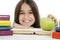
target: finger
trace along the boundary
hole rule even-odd
[[[53,15],[49,14],[48,17],[49,18],[53,19],[55,17]]]
[[[53,22],[57,25],[58,25],[58,22],[56,21]]]

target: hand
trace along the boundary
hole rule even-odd
[[[13,28],[19,28],[23,29],[34,28],[32,27],[26,27],[20,24],[18,24],[14,22],[13,24]]]
[[[49,14],[48,17],[49,18],[51,18],[54,22],[56,27],[58,25],[58,21],[57,20],[53,15]]]

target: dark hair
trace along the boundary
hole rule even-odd
[[[35,18],[35,22],[32,26],[35,28],[40,28],[40,21],[38,9],[36,3],[32,0],[21,0],[21,2],[20,0],[16,6],[15,11],[15,16],[14,21],[19,24],[20,24],[19,21],[19,14],[21,7],[21,6],[24,2],[28,4],[31,8],[33,12]]]

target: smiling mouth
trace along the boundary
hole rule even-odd
[[[24,23],[28,23],[32,21],[30,20],[23,20]]]

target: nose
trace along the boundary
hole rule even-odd
[[[28,19],[29,17],[28,13],[27,15],[26,13],[24,16],[25,19]]]

